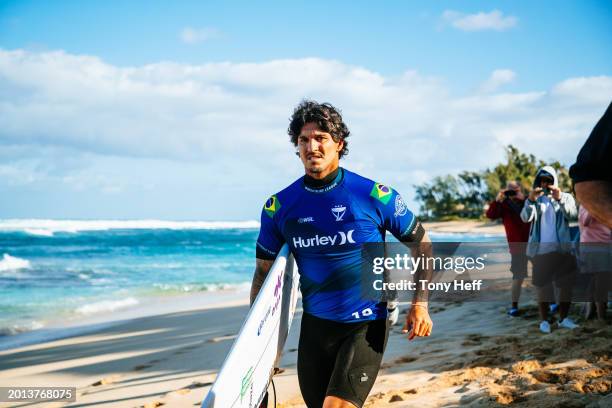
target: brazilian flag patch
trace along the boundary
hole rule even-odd
[[[264,209],[267,214],[270,218],[273,218],[274,214],[280,209],[281,205],[279,201],[276,196],[277,195],[272,195],[266,202],[264,206]]]
[[[391,198],[393,190],[389,187],[379,183],[375,183],[371,191],[370,196],[374,197],[386,205]]]

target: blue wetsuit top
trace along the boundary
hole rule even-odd
[[[284,243],[288,243],[290,250],[294,255],[299,269],[304,311],[317,317],[339,322],[354,322],[384,318],[387,312],[384,304],[361,296],[362,264],[362,243],[385,241],[385,231],[389,231],[401,242],[415,230],[417,221],[400,196],[394,189],[373,181],[341,168],[335,178],[328,184],[319,188],[313,188],[306,185],[302,177],[283,190],[268,199],[262,211],[260,232],[257,242],[257,257],[261,259],[274,259]]]

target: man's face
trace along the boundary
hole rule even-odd
[[[509,183],[507,186],[507,191],[515,192],[513,193],[515,194],[510,194],[509,197],[510,198],[514,200],[520,200],[524,198],[520,185],[517,183]]]
[[[343,146],[343,141],[335,142],[330,134],[321,130],[316,123],[306,123],[303,127],[298,139],[298,150],[300,158],[304,165],[306,173],[312,176],[318,175],[324,172],[324,176],[328,174],[338,166],[339,158],[339,153]]]
[[[540,187],[544,189],[544,188],[548,188],[553,185],[554,181],[551,177],[545,176],[544,176],[540,178]]]

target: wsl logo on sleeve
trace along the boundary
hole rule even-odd
[[[400,195],[398,194],[396,197],[395,202],[395,206],[394,217],[403,216],[407,213],[408,209],[406,204]]]
[[[293,246],[296,248],[305,248],[325,246],[352,244],[356,243],[353,238],[354,228],[346,232],[342,231],[338,231],[336,234],[330,235],[321,235],[317,234],[313,237],[304,238],[299,236],[293,238]]]

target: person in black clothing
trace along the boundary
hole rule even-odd
[[[573,180],[576,196],[586,211],[594,220],[612,229],[612,102],[602,117],[598,122],[578,154],[576,162],[570,168],[570,176]],[[588,301],[585,314],[588,317],[594,309],[593,304]],[[605,289],[593,287],[592,290],[601,293],[605,293]],[[603,315],[603,308],[600,304],[598,314]],[[587,250],[582,250],[583,254],[589,251],[587,246]]]
[[[578,154],[576,163],[570,167],[570,176],[575,184],[575,190],[578,200],[587,209],[590,214],[600,222],[612,228],[612,102],[602,117],[596,125]]]

